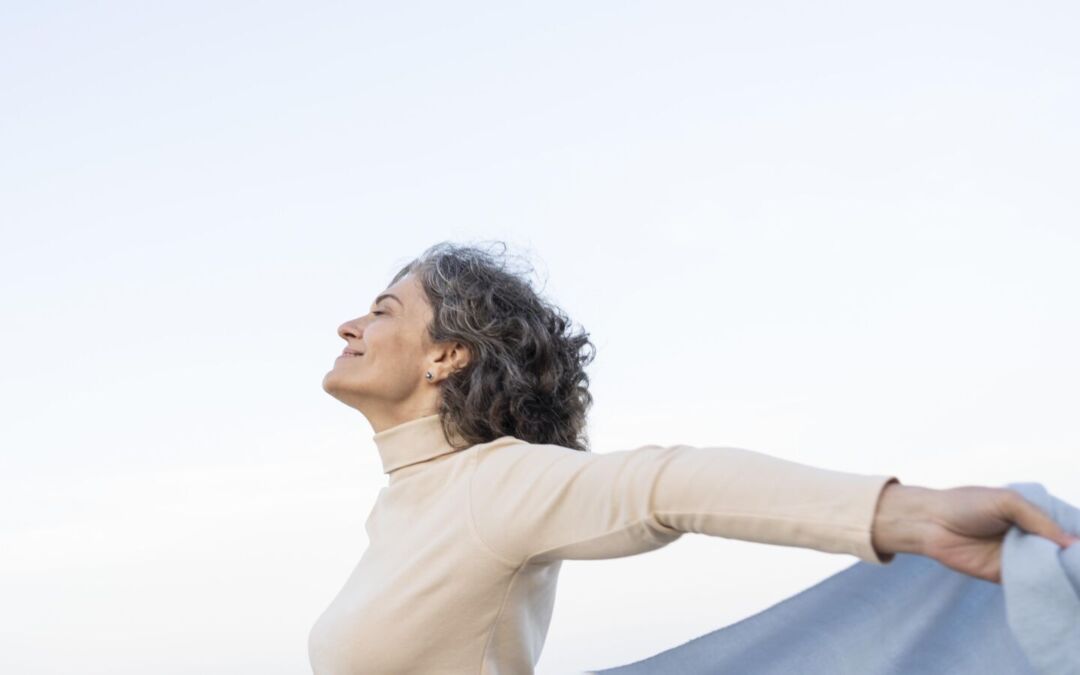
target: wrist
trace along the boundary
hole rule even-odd
[[[932,525],[931,515],[934,496],[938,491],[930,488],[889,483],[883,489],[878,502],[872,527],[872,545],[880,554],[903,553],[922,554]]]

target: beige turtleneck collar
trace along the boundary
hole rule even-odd
[[[446,438],[441,427],[441,419],[439,414],[432,414],[404,422],[374,434],[373,439],[379,453],[385,474],[389,474],[397,469],[456,451]]]

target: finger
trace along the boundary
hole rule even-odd
[[[1080,538],[1067,532],[1043,511],[1017,491],[1008,488],[1010,494],[1007,506],[1010,519],[1026,532],[1038,535],[1055,542],[1060,546],[1066,547],[1074,543],[1080,542]]]

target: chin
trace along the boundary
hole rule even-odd
[[[324,391],[340,399],[344,396],[348,396],[352,388],[348,381],[348,377],[339,371],[335,369],[326,373],[322,380],[322,387]]]
[[[333,370],[326,372],[323,378],[321,384],[324,391],[333,394],[341,388],[339,375]]]

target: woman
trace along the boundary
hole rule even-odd
[[[370,543],[340,592],[314,625],[308,642],[315,675],[413,673],[532,674],[549,626],[561,559],[616,558],[657,549],[690,532],[853,555],[873,564],[888,564],[898,551],[928,556],[955,570],[1000,584],[1000,544],[1011,523],[1066,546],[1076,539],[1017,493],[1007,489],[970,486],[939,490],[901,484],[896,476],[853,474],[813,467],[740,448],[649,445],[599,454],[588,452],[584,420],[591,401],[584,368],[594,357],[587,334],[570,332],[567,317],[546,302],[502,259],[482,249],[441,242],[402,268],[366,314],[338,327],[346,347],[322,382],[325,391],[368,418],[387,479],[365,524]]]

